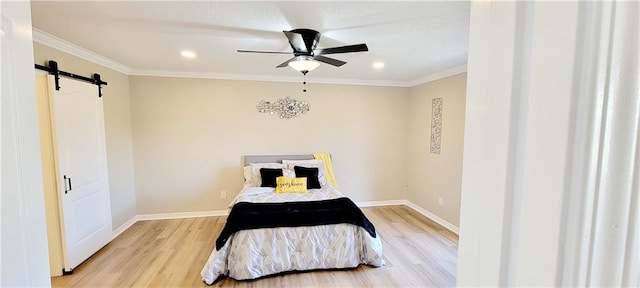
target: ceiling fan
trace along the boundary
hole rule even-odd
[[[288,31],[282,31],[286,36],[293,51],[294,57],[275,67],[278,68],[289,66],[298,71],[305,74],[319,66],[321,62],[338,67],[347,63],[347,62],[328,57],[321,55],[358,52],[364,52],[369,50],[366,44],[359,44],[336,47],[320,49],[316,49],[321,34],[317,31],[310,29],[295,29]],[[263,51],[241,50],[236,50],[241,53],[255,53],[278,54],[291,54],[291,52]]]

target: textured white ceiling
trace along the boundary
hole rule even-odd
[[[298,28],[310,28],[322,33],[318,48],[364,43],[370,48],[368,52],[329,55],[349,63],[339,68],[324,64],[307,75],[308,81],[340,79],[357,82],[380,83],[411,83],[442,71],[466,65],[468,40],[470,3],[466,1],[444,2],[417,1],[411,2],[337,2],[333,1],[277,2],[143,1],[126,2],[118,1],[35,1],[31,3],[33,27],[127,66],[133,70],[133,74],[156,74],[215,75],[231,78],[299,79],[301,74],[290,68],[274,68],[288,59],[290,55],[236,53],[237,49],[277,51],[292,51],[282,31]],[[180,57],[181,50],[193,50],[198,56],[191,60]],[[385,67],[380,70],[373,69],[372,64],[377,61],[385,62]]]

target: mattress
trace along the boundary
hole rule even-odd
[[[384,265],[380,236],[373,237],[364,228],[350,224],[332,224],[315,226],[264,228],[238,231],[232,235],[224,245],[218,251],[214,248],[201,272],[202,277],[204,282],[210,285],[219,277],[224,275],[238,280],[253,279],[282,272],[340,268],[352,268],[362,264],[378,267]],[[345,196],[332,186],[328,185],[320,189],[311,189],[306,193],[275,193],[274,188],[264,187],[244,187],[237,197],[232,201],[231,206],[239,202],[262,203],[276,203],[300,201],[315,201],[340,198]]]

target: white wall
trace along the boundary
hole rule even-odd
[[[640,282],[640,231],[638,222],[639,192],[638,122],[640,107],[638,84],[640,29],[638,17],[640,5],[636,2],[503,2],[480,1],[472,3],[468,74],[468,83],[458,275],[459,286],[531,286],[542,287],[561,286],[636,287]]]
[[[571,91],[571,81],[575,38],[577,3],[549,4],[501,2],[475,2],[472,7],[469,70],[465,139],[458,276],[458,284],[464,286],[555,286],[560,232],[560,219],[566,160]]]
[[[131,76],[130,81],[132,100],[132,115],[136,179],[137,210],[139,214],[224,210],[242,186],[241,156],[261,154],[306,154],[316,152],[332,153],[335,171],[340,190],[355,201],[406,199],[406,155],[408,92],[407,88],[316,84],[310,83],[306,94],[301,92],[301,83],[289,83]],[[309,113],[287,121],[271,115],[258,113],[256,106],[262,99],[272,101],[286,96],[308,101],[311,107]],[[227,199],[221,199],[219,193],[224,190],[229,192]]]
[[[407,154],[408,194],[408,200],[418,205],[455,226],[459,226],[460,202],[462,170],[462,157],[464,130],[466,87],[467,74],[464,73],[409,88],[408,133]],[[442,98],[443,111],[442,116],[441,154],[430,153],[432,102],[433,98]],[[443,206],[438,205],[438,197],[443,197]]]

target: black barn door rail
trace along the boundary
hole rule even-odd
[[[108,82],[102,81],[100,75],[96,73],[93,74],[91,78],[86,77],[64,71],[58,69],[58,62],[51,60],[47,62],[48,66],[38,65],[40,64],[35,64],[35,68],[41,70],[47,71],[50,74],[54,75],[55,81],[56,90],[60,90],[59,79],[60,75],[67,77],[92,83],[93,84],[98,85],[99,97],[102,97],[101,86],[104,85],[108,85]]]

